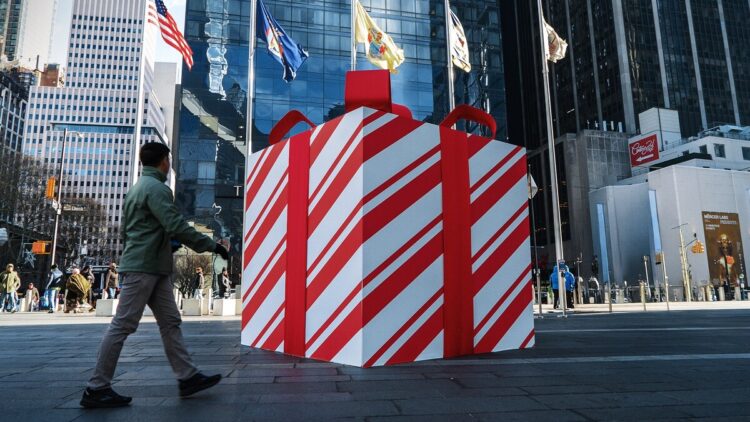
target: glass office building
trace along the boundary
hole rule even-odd
[[[192,220],[207,225],[230,241],[233,253],[237,258],[241,247],[244,163],[247,146],[245,136],[250,0],[187,0],[185,36],[194,52],[195,64],[191,72],[183,68],[177,201],[183,212]],[[267,135],[275,122],[292,109],[301,110],[316,124],[343,114],[344,77],[350,66],[350,0],[313,0],[305,2],[282,0],[267,0],[266,5],[279,23],[310,55],[292,83],[285,83],[282,68],[266,51],[265,45],[259,43],[256,57],[254,122],[251,151],[257,151],[267,146]],[[446,95],[446,51],[443,1],[415,0],[362,0],[362,4],[381,27],[405,51],[406,61],[391,78],[394,101],[409,107],[417,119],[438,123],[445,116],[448,102]],[[498,1],[453,1],[452,5],[463,24],[470,46],[472,73],[455,70],[456,104],[467,103],[490,111],[498,122],[498,139],[506,137],[505,87]],[[360,49],[358,69],[373,69]],[[235,271],[239,269],[239,258],[231,265]]]

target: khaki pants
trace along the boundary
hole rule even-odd
[[[185,346],[180,327],[182,320],[176,305],[172,289],[171,276],[141,273],[128,273],[122,275],[122,288],[116,313],[109,326],[101,342],[96,367],[87,387],[94,390],[108,388],[110,386],[125,339],[136,331],[146,305],[151,308],[157,321],[166,355],[178,380],[185,380],[199,372],[193,363]]]

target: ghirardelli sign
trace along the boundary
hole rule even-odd
[[[647,163],[657,160],[659,157],[658,142],[657,135],[654,134],[634,142],[629,145],[631,167],[641,166]]]

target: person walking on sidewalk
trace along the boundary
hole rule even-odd
[[[57,310],[59,299],[59,295],[62,285],[63,273],[58,268],[56,264],[52,264],[50,268],[44,293],[49,308],[48,313],[53,313]]]
[[[169,148],[159,142],[145,143],[141,148],[139,157],[143,168],[140,180],[127,192],[123,212],[124,248],[120,263],[120,273],[122,277],[122,288],[116,313],[102,339],[95,369],[80,402],[81,406],[88,408],[119,407],[128,405],[133,398],[119,395],[110,386],[124,342],[129,335],[136,331],[146,305],[152,309],[158,325],[167,357],[179,383],[179,395],[185,397],[211,387],[220,382],[221,374],[206,376],[196,368],[186,348],[181,331],[181,317],[173,295],[171,279],[173,265],[171,238],[198,252],[212,251],[228,259],[228,250],[191,227],[177,211],[172,191],[165,183],[170,166]]]
[[[2,298],[0,301],[0,306],[3,312],[7,311],[12,313],[16,313],[16,302],[17,300],[16,291],[21,285],[20,279],[18,275],[14,270],[13,264],[8,264],[5,271],[0,274],[0,289],[3,293]]]
[[[34,285],[33,283],[28,283],[27,288],[25,295],[28,307],[29,312],[39,311],[39,305],[40,297],[38,289]]]
[[[119,286],[119,276],[117,270],[117,266],[115,262],[110,263],[105,276],[105,286],[107,290],[110,299],[115,299],[116,293]]]

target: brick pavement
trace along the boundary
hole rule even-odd
[[[279,420],[456,421],[473,420],[524,421],[657,420],[750,420],[750,328],[745,310],[720,310],[619,314],[574,315],[566,320],[554,317],[537,320],[538,345],[534,350],[381,368],[363,369],[294,358],[238,346],[239,321],[235,318],[218,319],[190,319],[184,323],[186,339],[196,362],[207,372],[221,372],[226,378],[218,387],[181,401],[160,343],[157,326],[148,319],[126,343],[114,386],[119,392],[135,396],[132,407],[112,410],[79,410],[80,393],[91,371],[106,318],[54,315],[0,315],[0,417],[2,421],[40,420],[49,421],[138,421]]]

